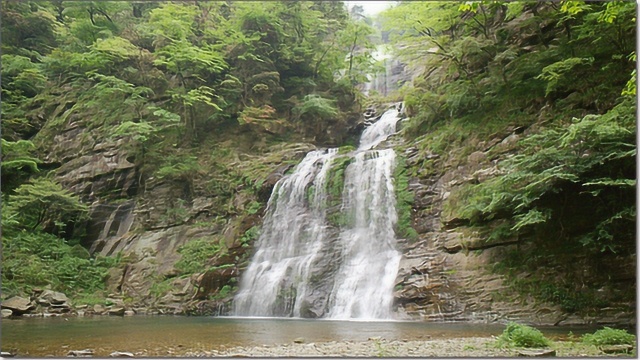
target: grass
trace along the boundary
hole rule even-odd
[[[508,323],[506,328],[498,338],[496,345],[500,347],[516,347],[531,348],[548,347],[552,343],[539,330],[529,326],[511,322]]]
[[[581,339],[583,343],[597,346],[610,345],[634,345],[636,342],[636,337],[632,334],[625,330],[620,329],[616,329],[605,327],[599,330],[592,334],[587,334],[583,335]]]

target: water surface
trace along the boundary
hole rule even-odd
[[[94,349],[96,357],[107,357],[112,351],[128,351],[140,356],[178,356],[190,351],[221,349],[236,346],[258,346],[290,343],[301,336],[307,342],[340,341],[365,341],[371,337],[379,337],[391,340],[410,340],[500,335],[505,325],[489,324],[407,322],[394,321],[372,322],[293,319],[263,318],[231,318],[164,316],[102,317],[2,319],[2,351],[17,352],[18,356],[41,357],[52,355],[58,357],[65,356],[69,350]],[[571,331],[577,335],[586,332],[587,328],[551,328],[540,328],[550,338],[564,337]]]

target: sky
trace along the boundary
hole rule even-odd
[[[345,1],[349,9],[350,8],[355,5],[363,6],[364,11],[366,15],[372,16],[384,10],[396,1]]]

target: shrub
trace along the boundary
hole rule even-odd
[[[192,274],[206,270],[207,263],[210,259],[219,254],[223,251],[219,243],[219,239],[214,237],[215,238],[202,238],[190,241],[178,248],[178,252],[183,256],[175,263],[175,268],[182,274]]]
[[[530,348],[535,347],[543,347],[548,346],[550,342],[539,330],[529,326],[512,322],[508,323],[506,328],[498,338],[498,343],[502,345],[503,344],[510,346]]]
[[[598,346],[605,345],[631,345],[635,344],[636,339],[634,335],[629,333],[625,330],[619,329],[614,329],[607,327],[603,327],[605,328],[599,330],[592,334],[586,334],[582,336],[582,342],[589,344]]]

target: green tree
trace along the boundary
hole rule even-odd
[[[33,230],[39,229],[53,233],[64,233],[66,227],[86,217],[90,208],[81,202],[80,198],[62,187],[59,183],[47,178],[38,178],[18,187],[8,201],[5,210],[10,216],[14,216],[22,228]]]

